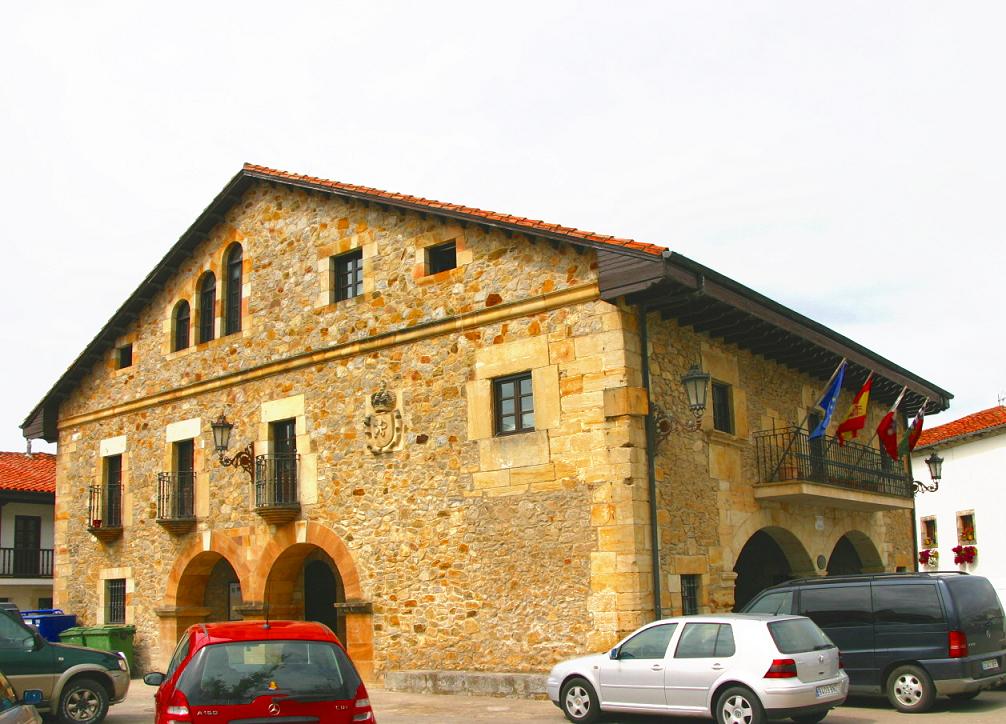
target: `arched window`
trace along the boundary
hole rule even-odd
[[[206,272],[201,279],[198,288],[198,302],[199,328],[198,343],[204,343],[214,339],[214,313],[216,286],[213,272]]]
[[[225,319],[224,334],[232,334],[241,331],[242,266],[242,246],[235,244],[227,251],[225,265],[226,271],[224,295],[224,315]]]
[[[172,351],[176,351],[188,348],[190,341],[190,306],[187,300],[181,300],[175,306],[173,318],[173,334]]]

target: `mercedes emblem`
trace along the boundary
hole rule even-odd
[[[280,713],[280,707],[278,703],[272,702],[268,707],[268,711],[270,715],[274,716],[278,716]]]

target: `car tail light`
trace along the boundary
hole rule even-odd
[[[189,704],[185,695],[180,690],[176,689],[173,693],[165,712],[168,717],[167,724],[184,724],[192,721]]]
[[[354,722],[374,722],[373,712],[368,698],[356,698],[354,705],[352,720]]]
[[[797,676],[796,662],[792,659],[774,659],[764,678],[793,678]]]
[[[840,669],[844,669],[844,663],[841,651],[839,651],[838,656],[838,668]]]
[[[948,647],[949,657],[954,658],[958,658],[967,656],[967,651],[968,647],[966,633],[957,630],[948,632]]]

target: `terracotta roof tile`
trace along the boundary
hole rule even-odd
[[[298,174],[246,163],[243,170],[266,176],[304,182],[337,190],[360,193],[379,199],[396,200],[433,209],[442,209],[494,221],[498,221],[531,230],[545,230],[567,236],[624,248],[629,248],[660,256],[667,249],[663,246],[584,231],[571,227],[484,210],[467,206],[396,193]]]
[[[918,443],[917,448],[928,446],[950,439],[978,433],[996,427],[1006,425],[1006,407],[996,406],[929,429],[924,429]]]
[[[55,455],[47,453],[34,453],[29,457],[26,453],[0,452],[0,490],[25,491],[55,493],[55,477],[56,459]]]

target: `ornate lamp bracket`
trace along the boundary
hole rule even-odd
[[[227,458],[222,451],[220,454],[219,461],[222,466],[231,466],[245,470],[249,475],[254,483],[255,464],[254,466],[254,444],[250,442],[246,448],[238,452],[233,457]]]
[[[670,415],[657,404],[651,402],[650,406],[651,410],[651,415],[655,431],[656,443],[658,447],[667,439],[677,426],[689,432],[694,432],[700,429],[700,423],[698,418],[693,419],[682,422]]]
[[[913,494],[925,493],[926,492],[933,493],[937,491],[939,487],[939,481],[936,480],[929,484],[916,480],[912,480]]]

